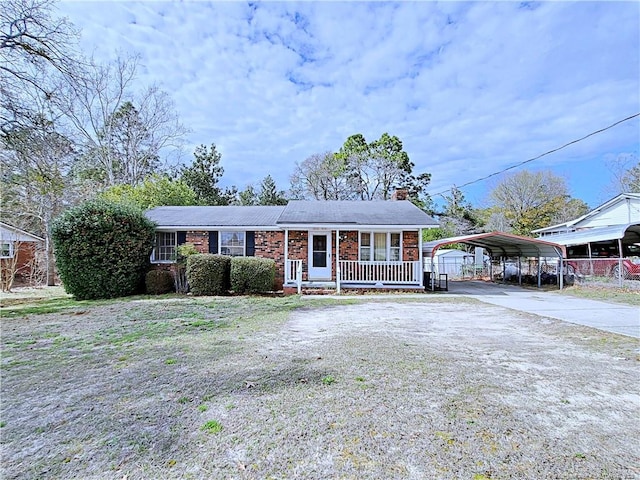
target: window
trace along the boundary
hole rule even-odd
[[[366,232],[362,232],[360,236],[360,261],[371,261],[371,234]]]
[[[220,234],[220,254],[232,256],[245,256],[245,232],[231,231],[222,231]]]
[[[176,255],[176,244],[177,246],[176,232],[156,232],[155,245],[152,255],[152,262],[171,262],[175,261]]]
[[[400,233],[390,233],[390,237],[389,260],[391,261],[401,261],[401,237]]]
[[[13,249],[13,243],[11,242],[2,242],[0,245],[0,258],[11,258],[14,256]]]
[[[400,232],[360,232],[360,242],[359,247],[360,261],[387,261],[398,262],[402,260],[402,251],[401,247],[402,243]]]

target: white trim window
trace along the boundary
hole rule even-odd
[[[402,232],[360,232],[359,239],[359,260],[363,262],[376,261],[381,261],[398,262],[402,261]]]
[[[177,232],[156,232],[155,241],[155,245],[152,254],[151,261],[165,263],[175,262],[176,258],[177,238]]]
[[[236,256],[245,256],[246,248],[246,235],[244,231],[221,231],[219,234],[219,251],[221,255]]]
[[[0,258],[13,258],[14,256],[14,247],[13,242],[3,241],[0,244]]]

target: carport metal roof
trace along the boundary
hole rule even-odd
[[[486,233],[446,238],[430,242],[423,243],[423,253],[432,257],[439,248],[445,245],[458,243],[462,243],[486,249],[492,257],[497,257],[501,256],[508,257],[558,257],[562,258],[564,255],[564,247],[558,244],[549,241],[533,238],[519,236],[502,232]]]

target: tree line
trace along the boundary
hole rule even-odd
[[[189,163],[180,160],[188,130],[179,119],[171,97],[154,84],[140,90],[137,77],[140,66],[139,56],[116,56],[111,62],[99,62],[79,52],[79,31],[65,19],[55,16],[55,0],[8,0],[0,3],[0,160],[2,165],[0,206],[3,220],[46,238],[49,272],[54,272],[50,233],[51,221],[70,206],[97,196],[146,208],[162,205],[283,205],[290,199],[335,200],[388,200],[397,187],[406,190],[411,201],[440,220],[440,228],[429,233],[433,236],[447,236],[495,229],[530,235],[532,230],[577,217],[588,209],[584,202],[570,197],[565,180],[549,172],[524,171],[504,176],[489,193],[489,207],[474,208],[455,185],[444,198],[444,206],[437,208],[427,191],[432,176],[426,172],[417,172],[399,137],[386,133],[369,142],[361,132],[350,136],[334,151],[314,153],[294,165],[288,191],[279,188],[269,174],[258,185],[220,187],[224,172],[221,155],[214,144],[197,146]],[[640,165],[636,156],[630,163],[618,163],[620,189],[639,191]]]

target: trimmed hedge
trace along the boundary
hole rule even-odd
[[[231,258],[227,256],[212,254],[196,254],[187,257],[186,277],[190,290],[193,295],[221,295],[228,292],[230,284],[230,272]]]
[[[146,273],[145,280],[146,292],[149,294],[156,295],[168,293],[174,291],[175,284],[173,275],[171,272],[164,270],[152,270]]]
[[[253,257],[233,257],[231,261],[231,269],[230,273],[231,289],[236,293],[260,293],[272,291],[274,285],[276,268],[275,261],[272,259]]]
[[[52,228],[52,237],[55,249],[57,268],[65,290],[77,299],[92,299],[121,297],[141,292],[144,286],[144,276],[149,267],[149,261],[154,242],[155,226],[141,211],[131,206],[100,200],[95,200],[83,203],[66,211],[54,221]]]

